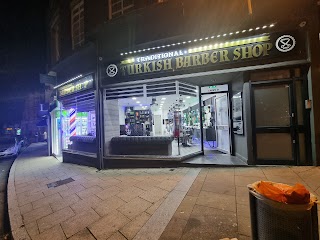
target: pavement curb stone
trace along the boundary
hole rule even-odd
[[[31,239],[26,229],[22,219],[22,214],[21,214],[17,198],[15,186],[15,172],[17,163],[19,156],[14,162],[11,167],[9,174],[7,192],[8,211],[11,230],[12,238],[16,240],[27,240]]]

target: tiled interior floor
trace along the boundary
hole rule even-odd
[[[211,165],[209,164],[216,165],[236,165],[245,166],[248,164],[246,163],[237,157],[227,154],[219,153],[218,151],[210,150],[212,151],[206,150],[205,149],[205,154],[200,156],[194,157],[183,162],[183,163],[194,164],[198,164]]]
[[[216,150],[216,142],[210,141],[205,141],[204,144],[204,155],[200,156],[194,157],[183,162],[184,163],[190,164],[221,165],[236,165],[245,166],[248,164],[237,157],[229,154],[225,154]],[[193,141],[192,145],[184,146],[183,147],[180,143],[180,156],[184,156],[197,152],[201,151],[201,146],[199,141]],[[172,144],[173,144],[173,156],[178,155],[178,145],[176,140],[174,140]]]
[[[223,153],[216,150],[214,142],[207,142],[207,140],[204,144],[204,155],[193,157],[183,162],[187,164],[198,164],[211,165],[236,165],[245,166],[248,164],[237,157]],[[170,159],[175,158],[179,159],[182,157],[195,153],[201,152],[201,145],[199,145],[199,142],[193,142],[192,144],[188,144],[188,146],[183,146],[180,142],[180,148],[178,151],[178,143],[176,139],[172,143],[172,155],[168,156],[162,155],[130,155],[124,156],[126,155],[121,155],[122,158],[129,157],[139,157],[148,159],[149,158],[158,159],[156,158],[162,159],[166,159],[166,158]]]
[[[174,140],[172,143],[172,156],[180,156],[178,157],[184,156],[197,152],[201,151],[201,146],[197,144],[187,145],[189,146],[183,146],[181,143],[179,144],[180,148],[178,151],[178,144],[177,140]],[[180,149],[180,153],[179,155],[179,151]]]

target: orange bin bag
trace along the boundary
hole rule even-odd
[[[255,184],[255,190],[264,196],[275,201],[282,202],[282,203],[299,204],[305,204],[310,203],[310,193],[303,185],[298,183],[293,186],[287,185],[286,184],[269,182],[262,181],[257,184]]]

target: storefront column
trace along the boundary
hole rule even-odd
[[[319,34],[320,30],[319,25],[319,17],[320,7],[316,0],[314,3],[315,5],[312,9],[312,13],[310,17],[308,22],[309,26],[308,27],[310,48],[311,62],[311,70],[310,74],[311,80],[311,89],[310,96],[312,93],[311,125],[311,137],[312,147],[313,165],[320,166],[320,103],[320,54],[319,56],[320,49]]]
[[[103,158],[104,146],[104,139],[103,128],[104,130],[103,121],[103,91],[100,87],[101,73],[101,67],[102,57],[100,57],[99,43],[96,40],[96,46],[97,66],[97,71],[95,75],[95,84],[96,92],[95,96],[96,108],[96,130],[97,150],[97,157],[99,165],[98,166],[99,169],[103,169],[105,168]]]

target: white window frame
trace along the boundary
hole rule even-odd
[[[71,26],[72,44],[72,49],[76,49],[75,48],[83,45],[85,40],[84,37],[84,26],[81,32],[81,24],[84,24],[84,15],[83,18],[80,18],[81,13],[85,12],[84,11],[84,0],[78,0],[78,1],[71,5]],[[75,37],[74,26],[77,25],[78,29],[79,29],[79,33]],[[77,20],[74,19],[78,16],[79,16],[79,19]],[[76,37],[79,37],[79,40],[77,41],[76,42]]]
[[[125,12],[127,10],[134,7],[134,2],[131,4],[125,7],[124,6],[123,2],[125,1],[123,0],[108,0],[109,10],[109,19],[112,19],[114,15],[123,15]],[[121,9],[114,12],[113,10],[113,6],[118,4],[120,3],[121,5]]]

